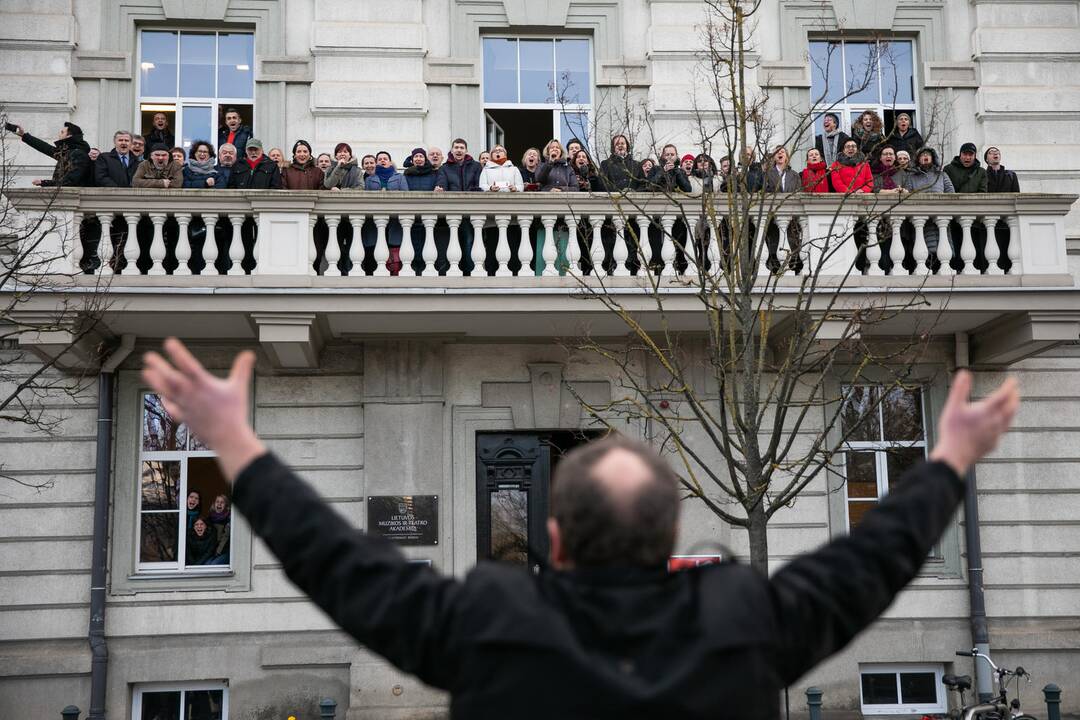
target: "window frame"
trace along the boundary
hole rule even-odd
[[[222,707],[221,720],[228,720],[229,714],[229,685],[227,681],[170,681],[166,682],[136,683],[132,687],[132,699],[131,720],[147,720],[142,717],[142,697],[144,693],[165,692],[181,692],[180,706],[182,710],[185,692],[211,691],[222,690]]]
[[[853,114],[874,110],[882,119],[883,124],[882,133],[887,137],[892,129],[885,124],[885,110],[895,113],[908,112],[915,114],[913,127],[918,127],[921,119],[918,49],[917,38],[901,36],[886,38],[878,38],[870,36],[838,37],[830,32],[822,35],[808,37],[806,50],[810,75],[810,95],[811,111],[814,116],[814,135],[822,133],[821,123],[825,113],[833,113],[840,117],[840,130],[851,136]],[[879,102],[850,101],[848,97],[846,47],[848,43],[906,42],[911,44],[912,102],[888,104],[883,96],[881,55],[879,52],[877,75]],[[826,98],[817,103],[813,85],[816,71],[810,44],[821,43],[838,43],[841,47],[840,61],[841,81],[845,97],[839,101],[831,101]]]
[[[941,714],[948,712],[948,698],[944,692],[941,680],[944,674],[944,665],[940,663],[859,663],[859,673],[860,711],[863,715],[908,715]],[[904,704],[901,692],[901,674],[927,673],[931,672],[935,674],[934,686],[937,699],[936,704]],[[863,674],[886,674],[893,673],[896,677],[898,704],[878,704],[868,705],[864,702],[862,680]]]
[[[255,75],[257,56],[254,31],[249,29],[216,27],[200,28],[173,26],[150,26],[137,28],[135,47],[135,101],[133,122],[134,132],[140,132],[142,120],[143,105],[173,105],[173,121],[172,128],[177,146],[187,151],[191,145],[183,145],[183,111],[185,107],[210,107],[211,137],[197,139],[205,139],[217,148],[217,126],[222,108],[232,106],[251,106],[251,128],[257,127],[256,108],[257,83]],[[142,60],[144,32],[177,32],[176,96],[142,95]],[[180,37],[182,33],[195,34],[213,34],[215,39],[214,96],[189,96],[181,94],[180,76],[181,68],[181,44]],[[220,46],[220,34],[250,35],[252,39],[251,96],[246,98],[238,97],[218,97]]]
[[[251,590],[252,558],[252,531],[241,513],[233,512],[231,517],[230,566],[213,566],[217,571],[187,572],[164,570],[148,572],[138,570],[139,517],[142,428],[142,396],[151,389],[144,384],[137,370],[118,371],[116,382],[118,388],[115,409],[114,451],[112,481],[112,501],[109,589],[111,595],[133,595],[141,592],[202,591],[246,592]],[[256,389],[253,381],[250,401],[254,409]],[[228,373],[225,367],[210,370],[216,374]]]

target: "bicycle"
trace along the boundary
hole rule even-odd
[[[988,702],[965,705],[964,692],[972,687],[971,676],[944,675],[941,682],[950,690],[959,693],[961,708],[958,715],[950,713],[950,717],[958,717],[963,720],[1037,720],[1032,716],[1021,712],[1020,695],[1020,680],[1025,677],[1030,685],[1031,675],[1021,666],[1012,670],[997,666],[987,654],[980,653],[976,647],[969,651],[957,651],[956,656],[980,658],[986,661],[997,676],[997,681],[999,694]],[[1016,699],[1008,700],[1008,685],[1013,678],[1016,682]]]

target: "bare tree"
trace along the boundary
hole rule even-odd
[[[916,268],[890,265],[890,249],[910,238],[896,210],[914,194],[897,191],[866,194],[853,185],[829,196],[828,222],[809,225],[800,211],[806,196],[773,182],[757,158],[773,163],[785,151],[813,143],[815,120],[838,103],[813,97],[810,110],[777,107],[760,76],[755,84],[754,24],[761,4],[739,0],[706,0],[696,85],[703,93],[693,97],[695,144],[711,156],[716,151],[732,159],[732,168],[723,174],[709,158],[698,157],[691,193],[682,193],[677,168],[662,166],[637,187],[612,195],[611,214],[625,230],[636,287],[645,290],[647,301],[588,262],[567,271],[579,278],[583,299],[599,303],[622,321],[628,333],[625,343],[586,335],[564,341],[568,349],[601,355],[616,369],[620,391],[601,406],[579,399],[593,419],[614,429],[634,420],[675,460],[685,492],[730,525],[747,530],[751,565],[768,571],[768,522],[817,480],[842,478],[846,446],[880,408],[910,401],[914,367],[927,345],[945,305],[930,306],[919,280],[899,294],[863,290],[861,272],[869,266],[890,267],[893,274],[907,274]],[[630,116],[594,122],[624,132],[640,128],[652,136],[635,144],[661,149],[648,108],[621,105]],[[877,80],[876,64],[854,70],[841,97],[849,97]],[[915,265],[928,262],[926,247],[912,249]],[[883,389],[863,394],[858,388],[870,383]],[[678,208],[675,221],[657,215]],[[887,41],[875,43],[875,52],[888,52]]]
[[[32,211],[16,209],[7,194],[17,185],[17,173],[10,146],[19,139],[5,129],[0,132],[0,423],[21,427],[24,432],[54,435],[60,432],[64,411],[53,409],[58,404],[84,401],[95,379],[69,362],[76,353],[93,361],[101,316],[107,305],[108,275],[86,275],[72,264],[73,246],[83,240],[69,213],[60,210],[64,189],[48,186],[33,191],[39,195]],[[32,482],[6,471],[0,461],[0,478],[31,488],[48,489],[52,481]],[[47,344],[50,350],[45,356],[22,349],[25,342]],[[91,253],[87,253],[86,270],[92,272]],[[6,114],[0,110],[0,122],[7,122]],[[89,236],[99,228],[84,228]]]

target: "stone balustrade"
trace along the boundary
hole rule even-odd
[[[139,275],[172,275],[176,282],[199,283],[197,276],[249,274],[263,276],[346,276],[357,283],[392,273],[391,246],[400,242],[400,272],[394,282],[407,283],[414,277],[556,277],[562,272],[627,276],[638,273],[644,261],[663,277],[695,272],[699,262],[710,268],[722,267],[729,245],[725,196],[710,208],[694,197],[676,202],[659,195],[343,192],[97,189],[12,189],[6,196],[27,217],[46,212],[60,220],[54,241],[68,259],[67,266],[51,265],[57,271],[111,274],[113,285]],[[773,198],[779,204],[754,221],[755,259],[760,275],[809,273],[865,276],[934,275],[1043,277],[1059,283],[1068,273],[1064,219],[1077,196],[1041,194],[997,195],[869,195],[846,197],[796,194]],[[73,227],[80,227],[81,242],[74,241]],[[536,240],[556,237],[561,243]]]

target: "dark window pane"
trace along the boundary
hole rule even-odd
[[[517,41],[512,39],[494,38],[485,38],[483,43],[484,57],[484,101],[491,103],[516,103],[518,99],[517,78]]]
[[[181,694],[178,690],[169,692],[147,692],[142,694],[142,707],[141,714],[142,720],[180,720],[180,712]]]
[[[890,41],[881,43],[880,47],[881,59],[882,102],[889,107],[914,103],[914,81],[912,43],[908,41]]]
[[[849,529],[855,529],[862,521],[865,514],[877,507],[878,503],[874,501],[857,500],[848,502],[848,521]]]
[[[526,491],[519,489],[502,489],[490,493],[491,531],[491,559],[515,564],[526,565],[528,561],[528,497]]]
[[[161,562],[174,562],[177,558],[179,518],[179,512],[163,512],[161,513],[141,513],[141,520],[140,561],[144,563]]]
[[[140,84],[141,96],[154,97],[158,96],[171,97],[176,96],[177,82],[177,32],[155,32],[143,31],[141,35]]]
[[[861,678],[863,703],[867,705],[882,704],[896,704],[900,701],[897,696],[897,679],[895,673],[862,673]]]
[[[142,466],[141,489],[142,498],[141,511],[167,510],[177,510],[180,479],[180,461],[145,461]]]
[[[878,411],[875,401],[876,389],[869,386],[851,386],[844,389],[843,406],[841,410],[841,427],[847,441],[875,441],[881,439],[881,435]]]
[[[254,35],[247,33],[221,33],[218,37],[218,75],[217,98],[252,98],[254,85],[253,79],[254,61]]]
[[[900,673],[900,681],[902,704],[934,704],[938,703],[937,692],[937,685],[935,681],[935,674],[931,672],[921,672],[917,673]]]
[[[520,102],[525,103],[555,103],[554,90],[554,74],[553,40],[520,40],[520,79],[521,93]]]
[[[228,565],[230,561],[231,545],[231,497],[228,484],[221,471],[215,458],[191,457],[188,461],[188,489],[199,493],[201,503],[198,511],[193,516],[189,511],[187,553],[186,563],[190,565]],[[194,522],[200,518],[205,526],[203,535],[199,535]]]
[[[153,394],[144,395],[143,409],[143,450],[152,451],[160,451],[181,450],[185,449],[187,442],[187,432],[185,427],[176,423],[168,414],[158,396]]]
[[[863,452],[847,451],[846,456],[846,469],[847,497],[852,498],[865,498],[876,499],[878,495],[876,464],[876,452]]]
[[[913,448],[890,448],[887,452],[888,486],[893,489],[907,470],[925,459],[925,450],[922,446]]]
[[[878,47],[876,43],[854,42],[844,43],[847,98],[845,102],[852,103],[863,102],[877,104],[879,100],[878,65]]]
[[[815,41],[810,43],[809,54],[812,82],[812,101],[816,103],[840,101],[844,94],[843,71],[843,59],[840,43],[835,42]]]
[[[222,720],[222,690],[204,690],[202,691],[185,691],[183,720]]]
[[[557,91],[556,102],[563,104],[571,104],[588,103],[591,95],[591,78],[589,58],[589,41],[583,40],[557,40],[555,44],[556,60],[556,75]]]
[[[884,439],[895,441],[919,441],[924,440],[922,408],[922,395],[919,389],[908,389],[896,387],[889,390],[882,400],[882,412],[884,424]]]
[[[180,39],[180,95],[186,97],[214,97],[214,68],[216,60],[216,38],[214,34],[182,33]]]

